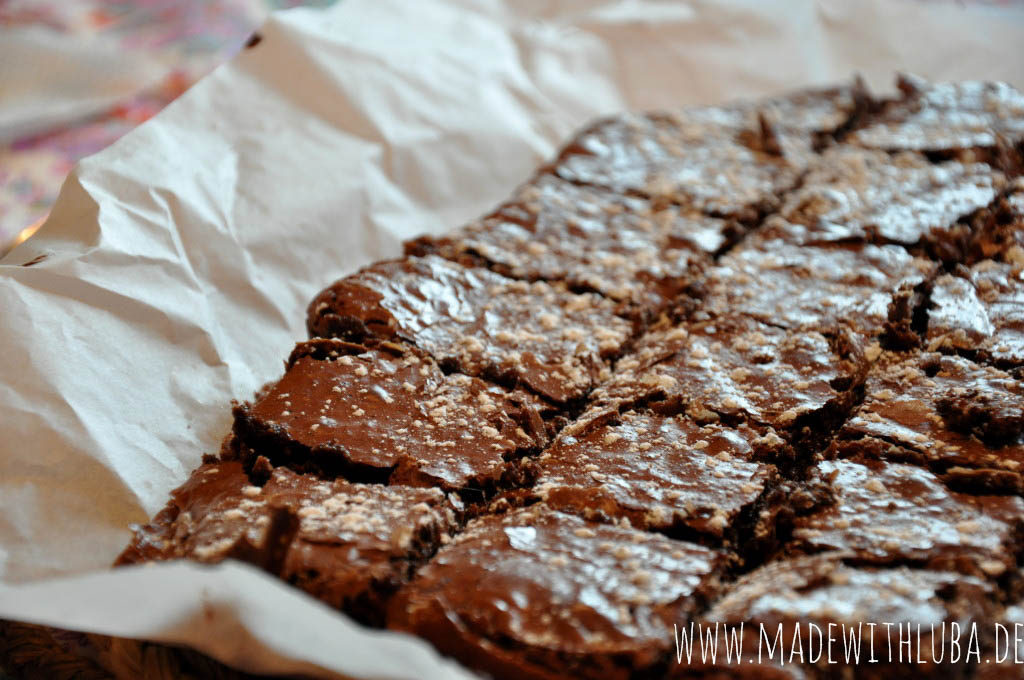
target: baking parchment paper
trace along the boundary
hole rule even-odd
[[[304,305],[321,286],[367,262],[399,253],[401,240],[425,232],[443,232],[497,204],[577,127],[595,116],[625,109],[670,108],[756,96],[863,75],[877,90],[888,90],[896,69],[936,79],[987,78],[1024,85],[1024,8],[897,0],[625,2],[514,0],[344,0],[329,10],[293,10],[272,16],[261,30],[262,40],[112,147],[81,162],[66,182],[52,215],[39,233],[0,262],[0,616],[84,631],[186,644],[245,670],[416,680],[463,676],[421,644],[394,634],[368,631],[261,573],[234,563],[209,569],[180,563],[113,571],[105,569],[129,538],[128,525],[151,516],[206,452],[215,452],[230,427],[229,404],[278,376],[291,345],[303,335]]]

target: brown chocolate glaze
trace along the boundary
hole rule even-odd
[[[495,271],[518,280],[563,282],[573,290],[592,291],[621,304],[623,314],[646,319],[678,303],[708,260],[707,255],[716,252],[738,238],[742,230],[734,221],[713,218],[673,206],[660,207],[646,198],[618,195],[589,187],[578,186],[543,171],[518,190],[514,196],[491,214],[447,236],[436,238],[425,237],[406,244],[406,254],[436,253],[447,258],[485,264]]]
[[[799,167],[779,154],[777,149],[749,143],[751,139],[763,139],[759,122],[744,109],[706,108],[673,113],[625,114],[601,120],[582,131],[560,154],[553,167],[555,173],[568,181],[601,187],[620,193],[633,193],[659,200],[672,202],[709,214],[752,222],[776,204],[778,195],[796,184]]]
[[[933,164],[920,154],[905,152],[896,155],[844,145],[827,149],[810,166],[800,188],[786,196],[777,218],[762,230],[765,238],[779,238],[800,246],[848,241],[921,247],[934,256],[954,260],[962,256],[971,229],[958,221],[989,205],[1006,182],[1003,175],[984,163],[965,164],[954,161]]]
[[[538,460],[539,476],[532,492],[551,507],[605,522],[625,518],[635,527],[728,544],[741,552],[763,550],[772,538],[781,493],[778,489],[779,478],[773,465],[758,461],[793,458],[790,449],[773,431],[759,432],[743,426],[734,429],[696,423],[686,417],[631,412],[582,432],[570,428],[564,431]]]
[[[504,515],[485,517],[470,523],[465,531],[443,548],[391,602],[388,627],[417,634],[469,667],[484,671],[497,680],[529,678],[587,678],[607,680],[652,676],[665,667],[670,649],[672,624],[686,620],[717,592],[719,579],[729,560],[725,553],[633,529],[590,523],[574,516],[553,512],[541,504]]]
[[[726,663],[723,644],[716,665],[699,663],[699,653],[692,664],[680,664],[678,677],[703,677],[740,678],[782,677],[823,678],[857,677],[872,680],[888,680],[895,677],[950,678],[969,677],[973,667],[962,659],[957,663],[949,663],[949,625],[955,622],[965,631],[975,622],[983,633],[990,625],[996,593],[985,581],[951,572],[901,568],[886,569],[856,568],[843,563],[844,553],[826,553],[773,562],[738,579],[702,618],[706,626],[715,622],[737,626],[743,622],[742,663]],[[921,649],[923,658],[930,659],[932,625],[936,632],[935,650],[938,657],[943,622],[947,625],[944,664],[899,663],[897,622],[903,625],[905,639],[907,622],[922,626]],[[825,638],[821,654],[824,663],[812,664],[811,623],[819,627]],[[860,641],[860,663],[846,665],[844,642],[850,643],[851,631]],[[830,624],[834,624],[831,651],[827,639]],[[801,649],[804,654],[790,657],[791,649]],[[774,645],[774,659],[768,660],[768,649]],[[767,644],[760,636],[761,626],[768,637]],[[760,647],[762,664],[756,663]],[[868,663],[872,655],[881,662]],[[781,627],[781,645],[776,637]],[[881,623],[892,622],[888,630]],[[894,650],[891,664],[888,650]]]
[[[668,113],[626,114],[601,120],[582,131],[564,150],[554,164],[556,174],[575,182],[599,186],[621,193],[635,193],[688,206],[709,214],[725,216],[751,223],[776,205],[777,197],[795,184],[801,170],[823,139],[848,123],[864,103],[863,89],[855,86],[802,91],[770,99]]]
[[[972,496],[951,491],[930,471],[916,466],[873,460],[841,460],[819,462],[816,471],[831,482],[836,501],[796,519],[789,549],[797,553],[813,553],[836,550],[852,552],[851,560],[861,564],[900,565],[954,571],[986,578],[999,578],[1015,567],[1015,557],[1024,545],[1024,500],[1013,496]]]
[[[930,350],[961,353],[1006,369],[1024,368],[1024,262],[1014,264],[983,260],[967,270],[961,269],[954,275],[946,275],[938,278],[932,289],[928,314],[927,345]]]
[[[547,440],[541,416],[529,404],[517,403],[513,394],[465,374],[445,375],[429,357],[411,348],[367,348],[338,341],[325,340],[299,344],[282,379],[255,404],[236,407],[234,434],[249,451],[247,456],[263,455],[276,464],[354,479],[424,486],[436,486],[472,497],[483,497],[500,488],[523,483],[525,471],[519,459],[538,450]]]
[[[329,482],[278,467],[262,487],[253,485],[239,462],[226,461],[200,466],[182,486],[172,492],[171,502],[147,525],[136,527],[133,541],[117,560],[118,565],[183,558],[211,564],[230,558],[251,562],[365,623],[381,626],[388,598],[409,578],[414,567],[428,558],[458,527],[461,503],[437,489],[354,484],[338,480]],[[274,514],[286,510],[295,520],[288,532],[275,531]]]
[[[1006,83],[977,81],[933,83],[911,75],[901,75],[898,81],[903,96],[888,103],[877,114],[866,118],[864,126],[849,134],[849,141],[862,146],[890,151],[909,150],[952,155],[968,159],[988,159],[1002,148],[1010,147],[1024,139],[1024,95]]]
[[[898,334],[911,334],[914,310],[911,304],[893,313],[895,301],[901,296],[910,295],[932,277],[937,263],[911,255],[899,246],[878,246],[867,244],[837,244],[832,247],[799,247],[780,240],[760,240],[756,232],[746,242],[720,259],[717,267],[710,270],[704,283],[705,296],[700,310],[716,315],[740,313],[774,325],[796,328],[830,329],[845,325],[866,338],[878,337],[891,330]]]
[[[865,387],[865,399],[839,433],[832,450],[842,456],[870,456],[928,466],[938,473],[952,474],[959,486],[982,491],[1024,492],[1024,389],[1018,381],[1002,371],[958,357],[916,353],[908,355],[887,354],[873,367]]]
[[[375,339],[402,339],[424,350],[443,366],[506,384],[520,384],[558,404],[581,400],[608,371],[607,361],[619,355],[633,335],[633,324],[616,315],[614,303],[593,293],[575,294],[542,281],[531,283],[506,278],[485,269],[471,268],[434,256],[377,263],[341,280],[321,292],[309,306],[307,323],[311,336],[340,337],[358,342]]]
[[[842,330],[833,338],[811,330],[794,331],[771,326],[747,317],[727,316],[650,333],[638,343],[636,352],[618,363],[615,377],[592,394],[595,407],[621,411],[638,404],[648,404],[664,412],[684,412],[699,422],[747,423],[752,426],[768,426],[802,449],[813,449],[847,413],[866,374],[868,363],[861,341]]]

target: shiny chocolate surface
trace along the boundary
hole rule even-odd
[[[364,348],[358,353],[321,357],[298,355],[282,379],[252,406],[236,409],[236,434],[246,445],[277,463],[331,471],[346,470],[349,474],[421,486],[439,486],[448,490],[486,489],[509,482],[516,473],[516,458],[543,445],[539,417],[531,407],[514,403],[510,394],[478,379],[459,374],[445,375],[431,359],[411,349],[403,352]],[[532,421],[537,429],[529,432],[512,415]]]
[[[611,424],[600,425],[582,433],[563,432],[539,459],[540,471],[533,492],[550,506],[592,518],[628,518],[634,527],[663,531],[681,528],[720,539],[728,535],[735,539],[743,511],[749,511],[779,483],[774,466],[758,461],[786,454],[786,445],[775,432],[697,424],[685,416],[668,417],[655,414],[629,412]]]
[[[928,470],[916,466],[872,460],[859,461],[841,460],[820,462],[817,471],[830,481],[836,495],[836,502],[796,520],[791,548],[797,552],[850,551],[857,562],[879,565],[911,565],[923,568],[958,571],[984,578],[1001,575],[1014,566],[1024,519],[1024,500],[1013,496],[977,496],[953,492]]]
[[[345,337],[360,341],[370,338],[402,339],[422,349],[441,364],[455,367],[461,372],[523,386],[559,404],[582,398],[609,371],[606,361],[620,354],[632,335],[633,324],[617,315],[615,303],[592,293],[577,294],[541,281],[531,283],[505,278],[486,269],[467,267],[433,256],[374,264],[324,290],[310,305],[308,323],[311,335]]]
[[[685,619],[718,590],[717,580],[728,559],[722,552],[632,529],[596,524],[537,505],[505,515],[478,519],[438,554],[395,599],[389,615],[389,626],[425,637],[443,650],[484,639],[495,645],[500,676],[510,677],[512,663],[529,677],[548,677],[529,673],[550,673],[552,677],[631,678],[634,669],[651,668],[671,647],[671,624]]]

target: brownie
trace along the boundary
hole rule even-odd
[[[999,491],[1024,492],[1024,386],[1005,372],[958,357],[929,354],[885,354],[872,370],[865,386],[865,399],[839,433],[833,448],[841,456],[863,455],[924,465],[955,478],[957,485],[988,492]]]
[[[836,501],[796,518],[789,550],[794,553],[814,553],[837,550],[852,552],[851,561],[862,564],[883,565],[904,565],[928,569],[951,570],[982,577],[1000,577],[1014,568],[1024,529],[1024,500],[1014,496],[980,496],[964,494],[949,490],[934,473],[916,466],[875,460],[839,460],[819,462],[816,472],[831,482]]]
[[[977,680],[1024,680],[1024,601],[1017,600],[995,616],[992,625],[992,638],[982,653],[982,658],[986,660],[978,669],[974,677]],[[1001,630],[996,627],[1001,625]]]
[[[448,235],[438,238],[424,237],[406,244],[407,254],[436,253],[450,259],[482,264],[503,275],[529,281],[564,282],[570,289],[595,292],[621,304],[623,313],[644,319],[675,303],[700,273],[710,254],[718,251],[738,238],[742,229],[732,221],[710,217],[674,206],[659,207],[643,197],[618,195],[590,187],[576,185],[543,172],[519,189],[513,197],[491,214]]]
[[[945,275],[937,279],[931,291],[927,329],[927,345],[929,349],[961,353],[1006,369],[1024,368],[1024,262],[1012,264],[983,259],[968,270],[961,269],[954,275]]]
[[[777,204],[777,197],[794,186],[813,150],[846,124],[864,104],[863,88],[856,85],[800,91],[772,98],[675,112],[625,114],[601,120],[583,130],[565,147],[554,164],[554,172],[568,180],[669,201],[715,215],[731,217],[750,223]]]
[[[735,549],[753,552],[774,537],[774,523],[782,497],[775,466],[759,461],[793,457],[787,445],[769,428],[763,433],[746,427],[726,428],[716,425],[699,425],[686,416],[663,416],[652,413],[629,412],[580,432],[573,428],[565,429],[539,459],[535,495],[551,507],[606,522],[626,518],[633,527],[728,544]]]
[[[976,81],[933,83],[912,75],[901,75],[897,81],[903,96],[886,104],[879,113],[866,119],[864,126],[851,132],[849,141],[863,146],[891,151],[912,150],[970,158],[990,157],[993,152],[1010,147],[1024,139],[1024,96],[1007,83]]]
[[[498,680],[510,678],[589,678],[607,680],[654,676],[669,663],[672,624],[687,621],[716,593],[729,559],[727,553],[633,529],[593,523],[537,505],[507,514],[480,518],[442,549],[390,603],[387,626],[425,638],[441,652]]]
[[[776,205],[778,195],[795,185],[799,175],[799,165],[786,159],[769,129],[762,129],[758,120],[742,107],[731,109],[710,107],[673,113],[628,113],[598,121],[578,134],[562,151],[553,166],[554,173],[569,181],[602,187],[620,193],[632,193],[693,208],[705,213],[751,223]]]
[[[309,306],[307,325],[312,336],[339,337],[359,342],[375,339],[395,339],[409,342],[429,353],[442,367],[512,385],[521,385],[559,404],[580,400],[608,370],[606,362],[619,355],[633,334],[632,323],[616,315],[614,303],[594,294],[574,294],[541,281],[530,283],[509,279],[484,269],[470,268],[433,256],[377,263],[333,284],[318,295]]]
[[[262,487],[253,485],[239,462],[223,461],[200,466],[182,486],[172,492],[169,504],[146,525],[135,528],[133,541],[117,560],[118,565],[183,558],[211,564],[229,558],[251,562],[365,623],[381,626],[387,600],[410,576],[414,567],[427,559],[458,527],[461,503],[437,489],[355,484],[337,480],[328,482],[277,467]]]
[[[777,144],[778,150],[791,162],[798,165],[807,163],[820,149],[833,143],[836,136],[855,125],[875,107],[874,99],[862,79],[858,78],[849,84],[831,87],[805,89],[777,96],[746,102],[733,103],[731,107],[751,110],[764,119],[764,124],[768,126],[766,137],[773,137]]]
[[[1011,183],[1009,188],[980,219],[969,256],[969,264],[987,258],[1024,267],[1024,178],[1018,178]]]
[[[913,332],[914,296],[936,271],[936,263],[910,254],[898,246],[847,243],[828,248],[796,246],[779,240],[751,239],[720,259],[717,266],[709,271],[704,284],[705,296],[700,307],[703,312],[717,315],[739,313],[770,324],[793,328],[829,329],[844,325],[868,339],[890,331],[902,338]],[[900,300],[911,300],[900,306]]]
[[[860,341],[841,328],[834,337],[816,331],[783,329],[743,316],[725,316],[652,333],[638,341],[637,352],[617,362],[615,378],[593,392],[594,407],[621,411],[636,405],[648,405],[664,412],[684,412],[699,422],[745,423],[753,427],[771,427],[786,440],[810,451],[847,415],[868,367],[868,360]]]
[[[1024,570],[1024,96],[1002,83],[932,84],[906,76],[895,98],[876,100],[861,82],[685,111],[622,114],[595,121],[495,209],[450,234],[407,241],[403,258],[370,265],[323,290],[308,308],[309,340],[296,346],[280,379],[233,409],[234,424],[217,464],[210,457],[118,559],[122,564],[184,557],[206,563],[232,558],[254,564],[370,625],[416,634],[468,667],[498,679],[810,678],[1023,677],[1018,668],[962,660],[952,665],[830,664],[789,656],[796,629],[810,654],[810,625],[827,635],[836,624],[920,624],[929,647],[928,624],[989,625],[995,616],[1021,619]],[[680,634],[695,625],[747,625],[743,661],[723,660],[731,631],[697,633],[696,647],[717,649],[719,662],[677,663]],[[760,660],[759,624],[787,646],[786,665]],[[878,648],[893,646],[880,626],[866,632]]]
[[[954,161],[932,163],[922,155],[911,152],[895,154],[843,145],[827,149],[809,168],[800,188],[787,195],[776,219],[770,221],[763,230],[765,237],[782,239],[798,245],[809,245],[842,241],[888,243],[925,249],[935,256],[951,260],[961,257],[970,237],[970,228],[957,222],[990,204],[1004,184],[1004,176],[984,163],[966,164]]]
[[[462,493],[467,500],[482,498],[500,488],[524,483],[525,468],[518,462],[524,455],[536,452],[547,440],[540,414],[529,404],[518,401],[513,393],[463,374],[445,375],[427,355],[411,347],[381,346],[370,348],[334,340],[319,340],[300,344],[293,353],[284,377],[254,403],[236,406],[234,432],[248,461],[263,455],[275,464],[355,480],[438,487]]]
[[[1010,651],[1008,657],[1000,662],[994,659],[994,650],[989,648],[982,651],[982,658],[992,661],[991,663],[979,666],[972,677],[973,680],[1024,680],[1024,664],[1014,661],[1013,648],[1014,621],[1010,621],[1004,624],[1008,630]],[[999,654],[1004,654],[1008,644],[1002,641]],[[1024,659],[1024,650],[1021,650],[1017,658]]]
[[[995,595],[992,588],[982,580],[947,571],[920,570],[903,567],[880,569],[849,566],[843,562],[844,553],[833,552],[772,562],[740,578],[702,617],[703,625],[745,626],[740,644],[732,648],[742,653],[742,662],[727,662],[722,644],[715,664],[701,662],[699,653],[679,664],[679,677],[717,676],[723,678],[760,678],[787,673],[794,678],[856,678],[882,680],[899,677],[946,678],[968,677],[973,667],[963,659],[972,623],[984,634],[991,623]],[[961,660],[950,664],[950,626],[955,623],[963,630]],[[931,660],[934,629],[936,658],[945,644],[944,663],[917,664],[917,624],[921,624],[920,657]],[[812,640],[811,623],[819,628],[823,641]],[[906,645],[899,647],[901,633],[903,640],[912,639],[909,661]],[[846,663],[848,649],[853,663]],[[819,663],[810,663],[818,654]]]

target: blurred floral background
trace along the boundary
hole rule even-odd
[[[7,115],[0,115],[0,254],[44,219],[55,200],[64,179],[77,159],[102,149],[162,109],[198,79],[237,52],[270,11],[298,6],[328,6],[337,0],[0,0],[0,106]],[[89,67],[100,88],[109,90],[101,98],[89,98]],[[59,99],[37,99],[34,90],[44,91],[48,88],[64,90]]]

